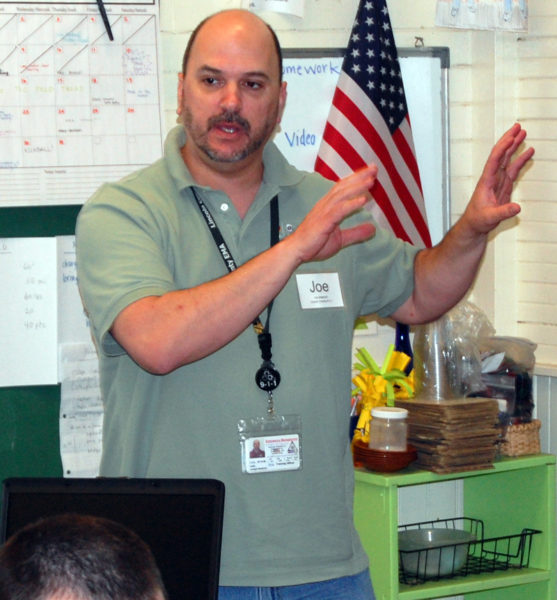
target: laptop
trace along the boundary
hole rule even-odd
[[[224,505],[224,483],[210,479],[54,478],[10,478],[3,481],[0,532],[1,544],[17,530],[41,517],[70,512],[104,517],[120,522],[133,530],[150,546],[162,575],[170,600],[217,600]]]

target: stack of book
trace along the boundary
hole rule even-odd
[[[396,400],[396,406],[408,409],[408,443],[416,448],[418,457],[414,464],[421,468],[439,473],[447,473],[492,468],[496,454],[500,431],[497,425],[498,419],[498,405],[496,400],[484,398],[464,398],[432,401],[425,399],[416,398],[412,399]]]

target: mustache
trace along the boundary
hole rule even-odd
[[[219,123],[224,121],[228,123],[236,124],[240,126],[247,132],[249,132],[251,128],[249,122],[238,114],[234,112],[229,111],[225,111],[220,115],[212,117],[208,120],[208,126],[209,128]]]

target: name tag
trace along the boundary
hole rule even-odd
[[[344,305],[338,273],[316,273],[312,274],[296,274],[297,285],[300,302],[303,309],[313,309],[331,307],[343,307]]]

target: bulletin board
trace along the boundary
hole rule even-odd
[[[59,301],[58,276],[51,276],[60,258],[55,240],[73,236],[77,214],[83,202],[105,181],[117,179],[159,158],[162,151],[162,126],[158,6],[157,0],[124,0],[106,5],[112,38],[95,4],[61,0],[49,2],[0,2],[0,50],[0,269],[3,291],[0,297],[0,323],[1,327],[0,368],[3,384],[0,388],[0,480],[7,476],[60,476],[61,468],[59,424],[61,392],[56,345],[60,316],[55,313]],[[70,287],[73,275],[60,274]]]

